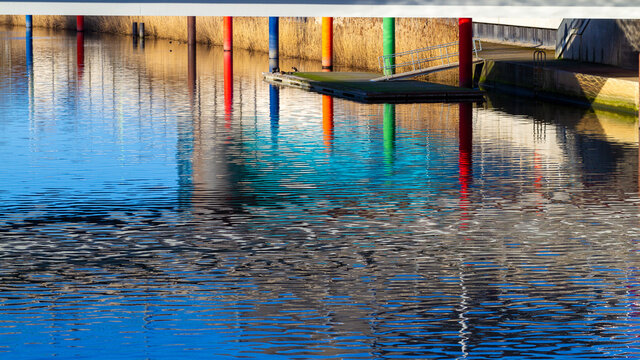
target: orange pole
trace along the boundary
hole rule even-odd
[[[324,143],[325,147],[330,148],[332,144],[333,140],[334,114],[333,97],[328,95],[322,95],[322,105],[323,127],[323,135]]]
[[[228,16],[226,16],[223,20],[223,29],[224,27],[223,36],[224,36],[223,41],[223,45],[224,51],[232,51],[233,43],[233,18]]]
[[[328,70],[332,70],[333,65],[332,61],[333,55],[333,17],[323,17],[322,20],[322,69]]]

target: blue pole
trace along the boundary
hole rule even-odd
[[[279,17],[269,17],[269,71],[279,70]]]
[[[271,132],[271,138],[273,143],[277,145],[277,141],[279,130],[279,87],[275,85],[270,85],[270,97],[269,95],[270,103],[270,110]]]
[[[26,27],[27,29],[31,29],[32,27],[32,15],[26,15],[25,17]]]

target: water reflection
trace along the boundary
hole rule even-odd
[[[219,49],[148,40],[144,52],[133,49],[127,37],[84,38],[84,74],[79,76],[78,37],[36,29],[30,66],[23,30],[0,32],[4,52],[0,53],[0,150],[5,160],[0,177],[0,262],[0,327],[0,350],[6,357],[95,357],[108,344],[110,359],[140,354],[148,358],[453,358],[636,358],[638,204],[637,139],[626,135],[627,121],[614,116],[555,105],[491,97],[485,108],[466,104],[365,105],[266,84],[260,80],[268,56],[235,51],[233,61]],[[283,66],[315,71],[321,65],[282,58]]]

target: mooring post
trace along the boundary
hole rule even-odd
[[[233,18],[229,16],[225,16],[223,20],[223,37],[224,35],[223,42],[223,47],[224,51],[232,51],[233,45]]]
[[[188,46],[194,46],[196,42],[196,17],[194,16],[189,16],[187,17],[188,37]]]
[[[134,38],[138,36],[138,24],[137,22],[133,22],[132,25],[132,35]]]
[[[279,69],[279,17],[269,17],[269,71],[273,72]]]
[[[395,73],[395,58],[389,56],[395,53],[395,18],[391,17],[384,17],[383,20],[383,55],[390,57],[384,58],[384,62],[383,67],[384,71],[384,75],[390,75]]]
[[[84,30],[84,16],[77,16],[76,19],[77,31],[79,32],[83,32]]]
[[[332,71],[333,67],[333,17],[322,17],[322,70]]]
[[[141,22],[140,24],[139,22],[139,28],[138,26],[139,32],[139,37],[142,39],[144,39],[145,35],[145,24]]]
[[[25,18],[25,25],[27,29],[31,29],[32,27],[32,15],[26,15]]]
[[[459,86],[465,88],[471,88],[473,80],[472,65],[472,53],[473,43],[472,18],[459,18]]]
[[[328,95],[322,95],[322,105],[323,127],[323,136],[324,144],[326,148],[331,148],[333,141],[334,115],[334,100],[332,96]]]

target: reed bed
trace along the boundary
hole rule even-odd
[[[382,18],[334,18],[334,65],[357,69],[378,70],[378,57],[382,55]],[[129,17],[86,16],[85,21],[85,28],[90,31],[119,34],[131,34],[131,22],[144,22],[147,35],[154,37],[186,42],[187,36],[186,17],[137,16]],[[396,18],[396,51],[400,52],[455,41],[458,36],[457,20],[452,19]],[[280,22],[280,57],[286,57],[313,60],[321,60],[321,18],[308,17],[298,18],[283,18]],[[261,52],[268,52],[268,17],[235,17],[233,25],[234,37],[234,47]],[[222,17],[198,17],[196,22],[198,42],[214,45],[222,45]],[[75,29],[75,17],[65,16],[33,16],[34,27],[42,27],[62,29]],[[0,16],[0,23],[16,25],[24,25],[24,16]]]

